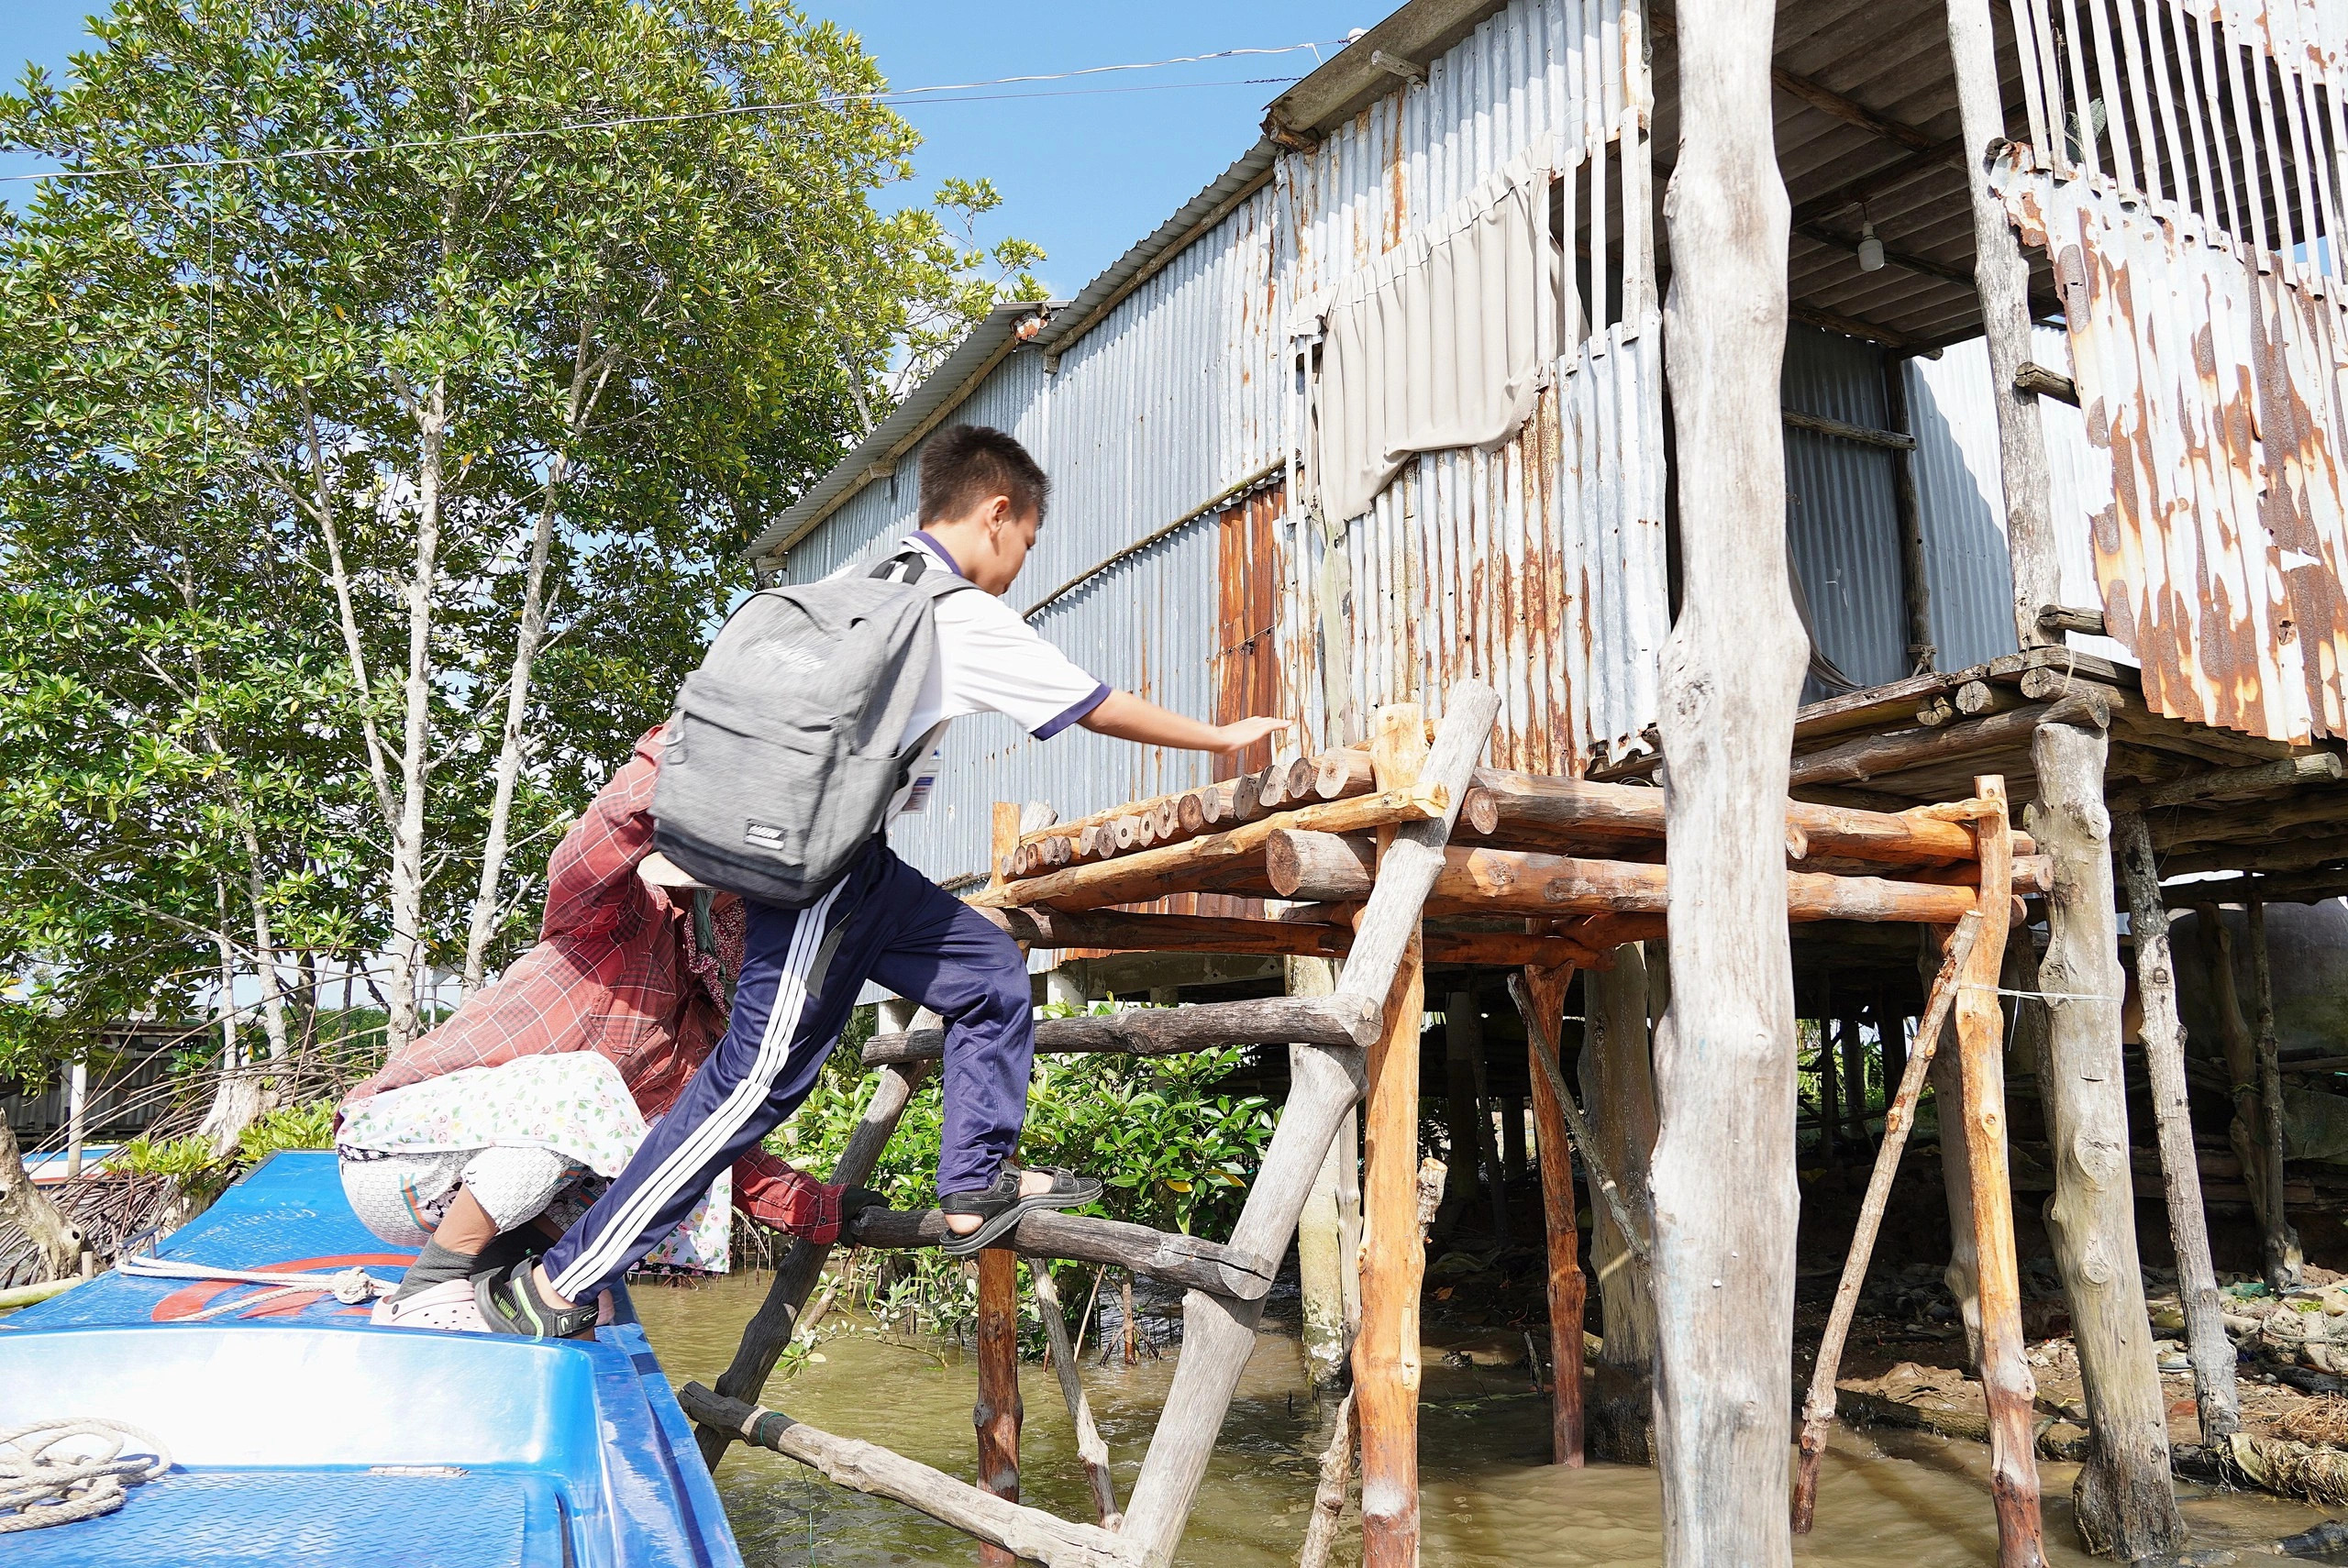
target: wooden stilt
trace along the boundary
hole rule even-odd
[[[1348,1492],[1357,1433],[1357,1394],[1349,1388],[1339,1404],[1332,1438],[1321,1462],[1313,1504],[1299,1561],[1299,1568],[1324,1568],[1335,1542]]]
[[[1554,1063],[1571,970],[1526,969],[1522,977],[1529,1011],[1537,1012],[1549,1035],[1528,1026],[1528,1051],[1547,1252],[1546,1286],[1552,1342],[1553,1378],[1553,1463],[1574,1469],[1584,1465],[1583,1343],[1587,1286],[1578,1263],[1579,1243],[1568,1139],[1562,1104],[1545,1067]]]
[[[1855,1159],[1867,1158],[1872,1142],[1868,1126],[1869,1106],[1863,1021],[1855,1013],[1841,1020],[1838,1026],[1842,1057],[1842,1081],[1851,1150]]]
[[[1445,1125],[1451,1145],[1447,1195],[1455,1209],[1462,1210],[1480,1195],[1479,1154],[1484,1142],[1477,1124],[1482,1110],[1477,1095],[1478,1060],[1482,1048],[1481,1015],[1472,990],[1450,992],[1444,999],[1445,1021]]]
[[[1356,1262],[1344,1243],[1339,1192],[1345,1174],[1339,1168],[1341,1151],[1334,1141],[1312,1187],[1299,1221],[1297,1240],[1304,1344],[1311,1378],[1316,1389],[1333,1387],[1345,1380],[1349,1341],[1346,1286]],[[1291,995],[1328,995],[1335,989],[1334,966],[1326,959],[1299,958],[1287,961],[1287,988]],[[1293,1072],[1295,1056],[1313,1047],[1295,1043],[1289,1046]]]
[[[2104,787],[2106,735],[2100,728],[2050,723],[2040,728],[2032,745],[2040,799],[2027,817],[2036,843],[2051,860],[2054,881],[2047,900],[2049,944],[2031,986],[2046,999],[2045,1046],[2037,1069],[2055,1169],[2055,1191],[2045,1210],[2049,1234],[2071,1311],[2092,1441],[2074,1490],[2076,1523],[2088,1551],[2127,1562],[2172,1556],[2186,1539],[2171,1477],[2165,1408],[2150,1331],[2138,1253],[2121,1034],[2122,990]]]
[[[1094,1500],[1097,1523],[1113,1531],[1122,1523],[1122,1514],[1117,1507],[1108,1452],[1089,1408],[1075,1353],[1069,1340],[1062,1304],[1047,1263],[1039,1259],[1029,1264],[1053,1368],[1075,1429],[1078,1450]]]
[[[2195,1377],[2201,1443],[2217,1444],[2241,1428],[2235,1348],[2223,1325],[2187,1103],[2183,1026],[2178,1013],[2174,955],[2150,835],[2142,813],[2125,811],[2113,819],[2113,838],[2126,893],[2143,1019],[2141,1031],[2146,1059],[2187,1345]]]
[[[1526,1101],[1513,1094],[1496,1097],[1501,1126],[1501,1162],[1503,1179],[1512,1182],[1521,1179],[1528,1174],[1529,1166],[1526,1139]]]
[[[988,1494],[1015,1504],[1019,1494],[1019,1439],[1023,1412],[1017,1376],[1017,1255],[1007,1250],[991,1247],[980,1253],[977,1333],[979,1397],[973,1411],[979,1451],[979,1488]],[[982,1544],[979,1560],[989,1568],[1013,1568],[1018,1559],[1003,1547]]]
[[[1254,1344],[1263,1304],[1193,1291],[1185,1297],[1183,1348],[1160,1419],[1134,1489],[1121,1539],[1146,1568],[1163,1568],[1171,1559],[1219,1429]],[[1362,1051],[1319,1048],[1297,1057],[1290,1097],[1229,1244],[1262,1257],[1283,1252],[1328,1146],[1362,1090]],[[1454,811],[1399,829],[1381,861],[1378,881],[1361,912],[1339,990],[1340,998],[1382,1005],[1401,968],[1450,834]],[[1500,709],[1498,694],[1472,679],[1454,684],[1421,782],[1461,800]]]
[[[796,1239],[780,1266],[760,1309],[747,1326],[731,1364],[717,1382],[716,1392],[721,1397],[755,1404],[780,1357],[795,1335],[802,1309],[822,1273],[832,1246]],[[835,1186],[862,1186],[870,1176],[914,1091],[929,1069],[925,1062],[885,1067],[830,1177]],[[696,1435],[702,1456],[713,1471],[737,1434],[730,1428],[703,1423]]]
[[[1804,1405],[1791,1514],[1793,1533],[1807,1534],[1812,1526],[1821,1460],[1835,1410],[1839,1363],[1890,1190],[1937,1039],[1952,1010],[1960,974],[1978,936],[1979,916],[1968,915],[1950,934],[1926,1005],[1924,1043],[1908,1063],[1886,1109],[1885,1133],[1862,1206],[1828,1323],[1823,1332]]]
[[[2196,904],[2198,933],[2210,980],[2210,991],[2232,1091],[2234,1113],[2229,1127],[2229,1140],[2241,1165],[2262,1233],[2265,1275],[2270,1289],[2288,1289],[2292,1278],[2286,1267],[2290,1249],[2283,1235],[2288,1225],[2279,1198],[2282,1185],[2278,1174],[2271,1172],[2255,1035],[2243,1016],[2234,965],[2232,937],[2217,905]]]
[[[1365,1243],[1362,1255],[1363,1321],[1354,1349],[1356,1393],[1360,1409],[1365,1568],[1416,1568],[1420,1530],[1417,1455],[1417,1398],[1421,1373],[1418,1317],[1425,1261],[1419,1223],[1418,1145],[1420,1043],[1424,1010],[1423,976],[1415,934],[1409,938],[1386,1002],[1383,1032],[1369,1049],[1364,1170]],[[1413,784],[1423,761],[1423,724],[1414,704],[1381,709],[1370,751],[1383,790]]]
[[[1620,1218],[1614,1201],[1599,1202],[1593,1181],[1591,1257],[1600,1304],[1602,1342],[1595,1368],[1586,1426],[1590,1454],[1606,1461],[1645,1464],[1655,1463],[1653,1385],[1657,1338],[1653,1283],[1645,1237],[1653,1230],[1646,1199],[1657,1121],[1649,1021],[1667,994],[1668,972],[1661,943],[1619,946],[1612,955],[1612,969],[1584,976],[1587,1021],[1579,1071],[1594,1150],[1588,1169],[1607,1171],[1625,1199]]]
[[[2032,1415],[2034,1383],[2026,1360],[2007,1154],[1999,979],[2010,918],[2009,899],[1983,899],[1981,932],[1963,970],[1955,1011],[1964,1098],[1960,1123],[1967,1154],[1981,1319],[1980,1370],[1988,1412],[1992,1497],[1999,1525],[1999,1568],[2042,1568],[2044,1560]],[[2002,864],[2010,854],[2003,779],[1993,776],[1976,779],[1976,796],[1993,809],[1975,823],[1988,887],[2003,887]]]
[[[2285,1198],[2286,1144],[2271,972],[2266,937],[2264,903],[2253,901],[2246,908],[2248,939],[2253,969],[2254,1031],[2264,1152],[2265,1156],[2266,1222],[2263,1238],[2265,1271],[2270,1286],[2279,1290],[2298,1287],[2303,1262],[2299,1238],[2288,1220]]]
[[[1832,1018],[1821,1017],[1818,1021],[1818,1061],[1822,1165],[1833,1172],[1840,1169],[1843,1122],[1840,1061],[1833,1035],[1834,1025]]]

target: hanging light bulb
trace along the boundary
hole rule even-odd
[[[1875,232],[1870,220],[1863,226],[1863,233],[1856,249],[1858,268],[1865,272],[1871,272],[1883,269],[1886,260],[1884,247]]]

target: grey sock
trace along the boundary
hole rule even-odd
[[[447,1281],[469,1277],[481,1269],[480,1254],[459,1253],[446,1247],[434,1238],[429,1239],[390,1299],[396,1302]]]

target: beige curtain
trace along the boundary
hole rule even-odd
[[[1413,454],[1460,447],[1497,448],[1528,418],[1557,355],[1557,262],[1549,230],[1547,167],[1497,173],[1442,223],[1415,234],[1375,262],[1336,284],[1322,307],[1323,347],[1313,398],[1315,464],[1324,514],[1334,524],[1362,515]]]

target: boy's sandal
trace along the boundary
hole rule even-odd
[[[482,1315],[493,1332],[540,1339],[591,1338],[600,1312],[597,1305],[591,1301],[559,1309],[547,1302],[534,1285],[535,1260],[526,1259],[502,1271],[488,1272],[474,1277],[475,1297]]]
[[[1049,1168],[1052,1183],[1045,1192],[1022,1197],[1020,1189],[1024,1173],[1017,1166],[1006,1165],[990,1187],[977,1191],[942,1195],[939,1208],[947,1215],[980,1215],[985,1222],[966,1236],[948,1232],[940,1248],[948,1256],[968,1256],[982,1250],[1013,1229],[1024,1215],[1036,1210],[1078,1209],[1099,1199],[1104,1189],[1101,1180],[1061,1168]]]

